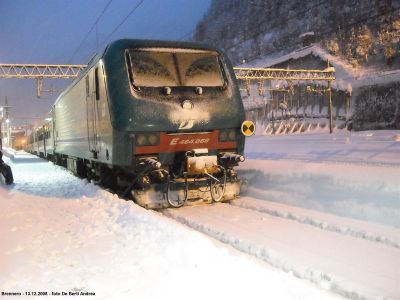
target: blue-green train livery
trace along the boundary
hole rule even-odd
[[[233,69],[227,57],[218,49],[195,43],[122,39],[109,44],[102,53],[94,58],[74,82],[59,96],[43,124],[31,136],[28,150],[66,167],[78,175],[111,187],[125,197],[130,196],[140,205],[151,208],[157,208],[204,202],[232,200],[240,194],[240,181],[234,168],[239,162],[243,161],[244,137],[241,133],[241,125],[245,116],[242,102]]]

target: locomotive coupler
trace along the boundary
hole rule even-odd
[[[188,175],[208,175],[217,173],[219,171],[218,160],[216,155],[208,155],[208,149],[195,149],[186,153],[187,161],[187,169]]]
[[[208,149],[195,149],[195,150],[187,152],[186,156],[187,158],[187,170],[188,174],[192,176],[196,176],[200,175],[208,177],[210,189],[211,197],[212,201],[218,202],[222,200],[224,196],[226,187],[227,179],[227,173],[226,168],[219,164],[217,155],[208,155]],[[229,158],[233,161],[237,160],[240,161],[242,157],[238,156],[239,157],[230,156]]]

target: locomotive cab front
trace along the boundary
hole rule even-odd
[[[133,164],[135,172],[132,194],[136,202],[145,207],[154,208],[170,206],[178,207],[187,204],[206,202],[232,200],[240,194],[240,181],[234,168],[243,160],[244,138],[239,131],[244,118],[244,110],[232,68],[224,55],[215,49],[188,43],[182,45],[153,45],[128,48],[124,50],[125,63],[129,85],[131,115],[125,114],[128,121],[127,128],[133,143]]]

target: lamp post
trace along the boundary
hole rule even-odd
[[[6,95],[5,100],[5,105],[4,105],[0,108],[1,116],[2,116],[1,121],[1,130],[0,137],[1,135],[2,144],[1,146],[5,145],[5,147],[10,147],[11,137],[11,132],[10,121],[9,112],[12,107],[8,105],[8,100]],[[5,131],[4,138],[3,135],[3,131]],[[5,125],[2,123],[5,122]]]
[[[10,119],[8,118],[5,120],[6,124],[6,147],[9,148],[10,146],[11,134]]]

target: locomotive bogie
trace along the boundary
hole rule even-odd
[[[159,209],[171,207],[166,198],[166,185],[154,185],[147,189],[133,189],[131,192],[134,199],[141,206],[151,209]],[[195,205],[210,204],[214,201],[211,195],[209,182],[205,179],[194,184],[192,181],[191,187],[188,191],[188,199],[185,204],[188,205]],[[227,182],[223,198],[218,201],[228,201],[233,200],[239,197],[241,189],[241,185],[240,182]],[[183,182],[175,185],[169,192],[170,197],[178,200],[183,203],[185,196],[185,190]]]

